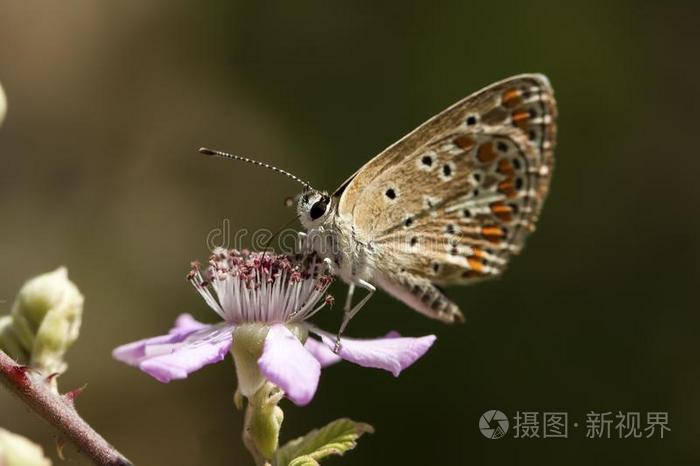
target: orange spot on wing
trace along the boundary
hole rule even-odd
[[[484,264],[479,260],[475,258],[471,257],[467,257],[467,262],[471,270],[478,273],[482,273],[484,268]]]
[[[504,203],[500,202],[495,202],[490,204],[491,210],[496,217],[503,221],[508,222],[512,221],[512,211],[510,207]]]
[[[509,178],[498,183],[498,191],[505,195],[509,198],[514,198],[517,194],[513,182],[513,178],[509,176]]]
[[[498,242],[504,236],[504,231],[500,227],[494,226],[489,226],[485,227],[482,227],[482,235],[489,241],[494,242]]]
[[[493,161],[497,156],[497,155],[493,147],[493,142],[489,142],[482,144],[479,148],[477,152],[477,157],[479,161],[483,163],[487,163]]]
[[[524,129],[528,127],[528,121],[530,118],[529,112],[525,111],[514,113],[512,117],[513,124],[520,128]]]
[[[521,112],[514,113],[512,117],[512,121],[517,121],[526,120],[530,118],[529,112],[525,111],[519,111]]]
[[[521,97],[521,92],[516,89],[509,89],[502,94],[502,103],[505,107],[510,108],[516,107],[522,102]]]
[[[453,141],[455,145],[464,150],[468,150],[472,149],[475,143],[474,139],[468,136],[463,135],[457,138]]]
[[[514,172],[514,168],[512,162],[508,159],[502,158],[498,163],[497,171],[502,174],[507,175],[512,175]]]

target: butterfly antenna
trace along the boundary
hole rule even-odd
[[[303,185],[305,190],[311,189],[315,191],[315,189],[307,182],[289,172],[266,163],[257,161],[246,157],[223,152],[203,147],[198,150],[199,152],[205,155],[230,159],[237,160],[259,166],[263,167],[282,174]]]

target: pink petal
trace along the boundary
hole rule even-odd
[[[158,336],[145,339],[119,346],[113,350],[112,354],[114,358],[129,365],[136,366],[146,357],[145,348],[149,345],[178,342],[183,340],[186,336],[208,325],[197,321],[189,314],[183,313],[176,319],[175,326],[171,329],[167,335]]]
[[[338,354],[341,358],[364,367],[377,368],[386,370],[398,377],[401,371],[413,364],[416,360],[423,356],[432,345],[437,338],[433,335],[415,338],[402,337],[396,332],[392,331],[383,338],[371,339],[361,339],[341,338],[341,348]],[[329,348],[335,348],[335,336],[315,329],[313,331],[318,334]]]
[[[309,336],[305,342],[304,346],[319,362],[322,368],[324,368],[334,364],[342,360],[342,358],[336,354],[327,346],[323,343]]]
[[[166,335],[145,339],[118,347],[113,352],[113,356],[118,360],[137,367],[162,382],[166,383],[172,380],[185,378],[191,373],[207,365],[223,360],[229,350],[232,343],[232,333],[233,327],[227,324],[209,325],[198,322],[187,314],[183,314],[177,319],[175,327]]]
[[[300,407],[309,403],[315,394],[319,380],[321,368],[321,364],[283,324],[276,324],[271,326],[264,343],[262,356],[258,359],[258,365],[264,377],[282,389],[290,400]]]

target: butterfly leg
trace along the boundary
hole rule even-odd
[[[348,290],[344,307],[344,312],[346,313],[350,312],[355,288],[355,284],[354,283],[350,283]]]
[[[339,352],[341,347],[340,339],[347,326],[350,321],[370,299],[376,291],[376,287],[367,281],[361,279],[350,285],[352,292],[349,290],[348,294],[350,298],[346,302],[346,308],[349,308],[348,302],[351,302],[351,296],[354,291],[354,286],[356,285],[362,287],[368,291],[367,295],[362,298],[352,309],[346,309],[344,312],[343,320],[337,335],[334,350],[335,354]]]
[[[307,251],[307,239],[308,235],[306,233],[302,232],[297,232],[297,253],[303,253]]]

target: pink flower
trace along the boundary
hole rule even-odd
[[[267,380],[281,388],[289,399],[298,405],[307,405],[317,390],[321,369],[343,359],[362,366],[387,370],[395,376],[425,354],[436,339],[433,335],[416,338],[406,338],[392,332],[382,338],[370,339],[342,338],[340,352],[334,354],[335,337],[305,321],[333,300],[326,292],[333,279],[327,272],[322,262],[314,256],[304,256],[294,262],[286,256],[216,249],[210,259],[209,265],[203,272],[196,263],[187,277],[207,303],[223,319],[221,323],[210,325],[198,322],[189,314],[180,314],[169,333],[120,346],[113,351],[114,358],[138,368],[164,383],[176,379],[182,379],[206,365],[221,361],[230,350],[234,356],[240,389],[244,396],[251,396]]]

